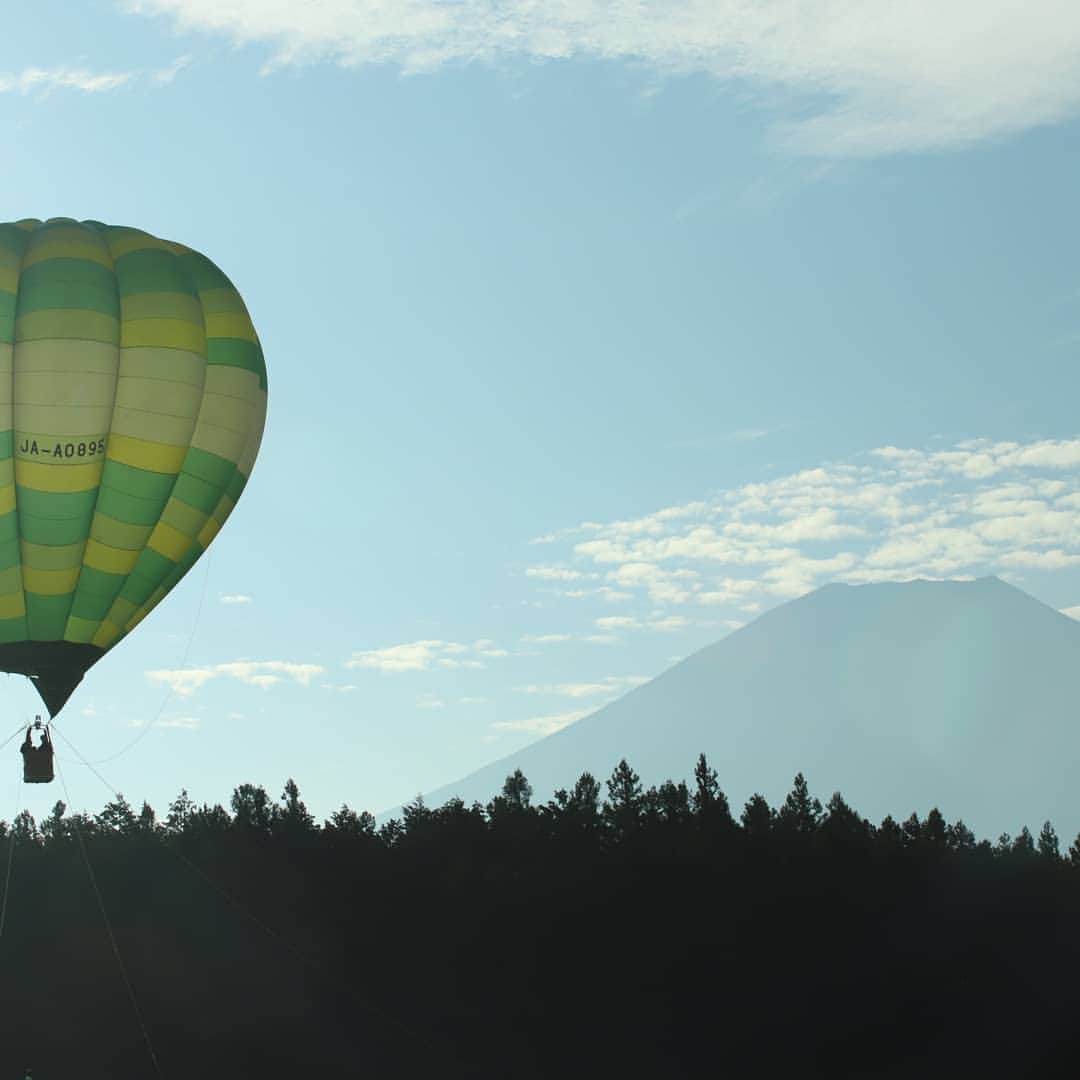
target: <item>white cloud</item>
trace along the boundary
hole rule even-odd
[[[549,633],[545,634],[532,635],[528,634],[522,635],[521,640],[527,643],[555,643],[568,641],[572,639],[573,635],[568,633]]]
[[[192,58],[188,54],[177,57],[172,63],[163,68],[159,69],[152,74],[153,81],[160,86],[168,85],[174,81],[179,73],[191,64]]]
[[[501,721],[491,724],[493,728],[506,731],[521,731],[543,735],[549,735],[555,733],[596,710],[590,709],[581,710],[538,716],[515,721]]]
[[[617,0],[573,0],[541,5],[531,0],[415,0],[394,4],[365,0],[127,0],[128,12],[169,18],[179,30],[224,34],[237,43],[263,43],[272,54],[265,68],[327,62],[347,66],[393,63],[408,73],[431,71],[451,63],[495,62],[516,57],[537,60],[592,58],[640,63],[661,76],[702,73],[754,95],[771,113],[791,116],[774,131],[778,142],[794,150],[834,156],[859,156],[957,146],[1061,121],[1080,106],[1080,8],[1071,0],[1042,0],[1034,7],[1007,0],[908,0],[904,4],[888,0],[819,0],[810,6],[802,0],[659,0],[646,4]]]
[[[166,685],[177,695],[186,697],[191,695],[207,682],[214,678],[216,672],[211,668],[199,669],[163,670],[157,670],[146,672],[147,677],[150,681]]]
[[[646,676],[610,676],[597,683],[566,683],[543,685],[532,684],[516,688],[518,692],[576,698],[603,695],[611,695],[624,688],[640,685],[650,680]]]
[[[186,698],[211,680],[219,676],[231,677],[247,684],[266,689],[287,677],[304,686],[308,686],[314,676],[326,673],[322,665],[277,661],[248,661],[244,660],[200,668],[149,671],[145,674],[151,681],[169,686],[172,692]]]
[[[389,672],[424,671],[440,668],[447,669],[480,669],[486,666],[483,662],[467,655],[471,653],[487,658],[502,658],[512,655],[508,650],[496,647],[494,642],[489,639],[482,639],[471,645],[435,639],[427,639],[378,649],[354,652],[344,666],[354,669],[369,669]]]
[[[248,684],[267,687],[279,681],[282,676],[288,677],[303,686],[308,686],[314,676],[324,674],[326,669],[322,665],[281,661],[238,661],[217,665],[214,669],[216,673],[230,676]]]
[[[595,574],[585,574],[570,568],[554,566],[537,566],[526,568],[526,576],[551,581],[573,581],[588,577],[595,577]]]
[[[160,728],[167,728],[187,730],[194,730],[200,728],[200,718],[191,716],[177,716],[175,717],[165,717],[154,722],[153,726]]]
[[[249,595],[239,594],[226,594],[219,597],[219,603],[230,605],[245,605],[253,602],[253,597]]]
[[[384,671],[419,671],[431,669],[442,653],[459,651],[453,644],[435,640],[422,640],[416,642],[372,650],[355,652],[345,666],[354,669],[366,668]]]
[[[1028,567],[1048,570],[1080,565],[1080,440],[993,441],[982,437],[928,450],[883,445],[849,461],[820,465],[769,481],[746,484],[682,506],[667,507],[635,519],[600,523],[589,521],[557,533],[577,564],[602,570],[612,585],[660,608],[649,615],[628,613],[593,618],[602,641],[627,631],[684,629],[689,623],[670,609],[730,608],[732,615],[760,612],[763,601],[794,598],[833,580],[860,583],[928,579],[956,579]],[[712,625],[739,625],[740,619],[728,618]]]
[[[131,82],[136,76],[130,72],[93,72],[80,68],[46,68],[28,67],[16,74],[0,74],[0,93],[14,93],[27,94],[37,91],[46,93],[58,89],[71,89],[87,93],[99,93],[115,90]]]

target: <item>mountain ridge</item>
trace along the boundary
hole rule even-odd
[[[1066,845],[1080,828],[1080,727],[1070,720],[1080,699],[1080,624],[994,575],[971,580],[889,582],[858,585],[834,582],[776,607],[578,721],[423,796],[428,805],[438,806],[454,795],[487,803],[514,768],[521,768],[534,787],[534,801],[541,802],[588,770],[603,781],[623,756],[648,784],[690,778],[698,753],[705,752],[736,812],[755,791],[777,805],[800,770],[823,800],[838,789],[855,809],[878,822],[887,812],[897,819],[938,806],[950,821],[960,817],[982,838],[1052,821]],[[401,811],[397,808],[379,814],[380,821]]]

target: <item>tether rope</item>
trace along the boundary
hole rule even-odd
[[[70,819],[77,839],[114,955],[131,1005],[156,1074],[161,1080],[165,1079],[162,1071],[125,965],[90,861],[82,833],[78,826],[77,815],[73,815]],[[70,807],[70,796],[62,770],[57,771]]]
[[[175,684],[172,684],[152,720],[147,723],[136,737],[118,751],[93,763],[89,762],[84,759],[82,763],[90,767],[96,764],[105,764],[114,760],[125,754],[143,739],[155,726],[175,693]],[[207,549],[202,557],[206,563],[198,605],[184,652],[178,668],[183,671],[187,663],[200,620],[207,592],[210,569],[211,549]]]
[[[16,844],[15,827],[15,820],[18,815],[18,804],[20,800],[18,782],[21,778],[21,766],[20,773],[15,788],[15,802],[9,835],[8,854],[3,891],[2,903],[0,903],[0,939],[2,937],[6,923],[6,914],[10,889],[14,853]],[[14,735],[3,744],[0,744],[0,748],[12,739]]]
[[[161,844],[209,885],[236,910],[309,968],[322,976],[341,981],[327,966],[308,956],[246,907],[218,882],[213,879],[172,844]],[[366,1011],[390,1024],[404,1034],[417,1041],[434,1054],[430,1039],[416,1031],[403,1021],[366,1000],[362,1006]],[[81,753],[62,731],[53,726],[53,730],[62,738],[69,747],[118,800],[123,796]],[[350,987],[355,994],[355,986]],[[441,1059],[444,1066],[446,1059]]]

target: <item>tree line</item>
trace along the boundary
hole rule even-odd
[[[810,794],[806,778],[800,771],[782,804],[773,808],[761,794],[753,794],[736,817],[705,754],[699,755],[691,783],[668,781],[646,788],[626,759],[620,760],[603,786],[589,771],[541,805],[533,804],[533,789],[520,768],[507,777],[500,792],[486,804],[453,798],[439,807],[428,807],[419,794],[398,816],[379,826],[371,812],[354,810],[345,803],[320,825],[304,804],[295,780],[289,778],[277,802],[261,784],[241,783],[232,792],[229,811],[221,803],[196,805],[184,788],[161,819],[145,800],[137,812],[120,792],[96,814],[71,813],[61,800],[40,823],[26,810],[9,823],[0,819],[0,856],[9,840],[47,850],[72,843],[78,833],[90,841],[182,840],[209,845],[229,837],[292,844],[364,845],[374,850],[408,849],[433,844],[476,843],[481,836],[512,838],[517,846],[565,840],[591,845],[598,853],[657,840],[662,846],[693,837],[783,850],[793,844],[823,853],[907,853],[1023,867],[1035,856],[1046,866],[1066,866],[1080,871],[1080,834],[1064,853],[1051,821],[1044,822],[1036,838],[1025,824],[1015,836],[1004,832],[994,842],[977,838],[961,819],[949,824],[935,806],[922,818],[915,812],[901,822],[888,815],[877,826],[852,808],[837,791],[824,803]]]
[[[1052,825],[981,840],[961,821],[947,822],[938,810],[873,824],[836,793],[822,804],[800,772],[779,806],[756,794],[736,811],[703,754],[690,780],[647,787],[625,759],[603,783],[589,773],[538,803],[526,776],[515,770],[487,804],[454,799],[432,808],[419,796],[385,824],[345,805],[319,823],[291,778],[277,799],[257,783],[236,786],[227,805],[196,803],[183,790],[160,817],[145,801],[137,810],[119,793],[97,813],[73,813],[60,801],[41,822],[26,812],[0,825],[0,1005],[10,1033],[6,1049],[40,1076],[86,1074],[88,1059],[100,1075],[291,1076],[321,1070],[337,1075],[546,1078],[612,1076],[771,1075],[783,1070],[811,1076],[1054,1075],[1050,1064],[1080,1050],[1072,1019],[1080,1002],[1080,838],[1063,851]],[[988,1031],[987,1016],[1008,1018]]]

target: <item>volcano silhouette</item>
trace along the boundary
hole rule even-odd
[[[1065,848],[1080,828],[1080,624],[994,576],[971,581],[925,581],[860,585],[831,584],[777,607],[578,722],[424,796],[430,807],[456,796],[485,803],[499,791],[506,776],[519,767],[533,785],[535,802],[545,801],[560,787],[570,788],[584,770],[604,781],[624,756],[647,784],[690,778],[698,753],[705,752],[736,814],[755,791],[777,806],[800,770],[823,803],[834,790],[875,823],[887,814],[899,818],[937,806],[950,822],[961,817],[979,838],[1018,833],[1025,823],[1036,834],[1045,819],[1052,820]]]

